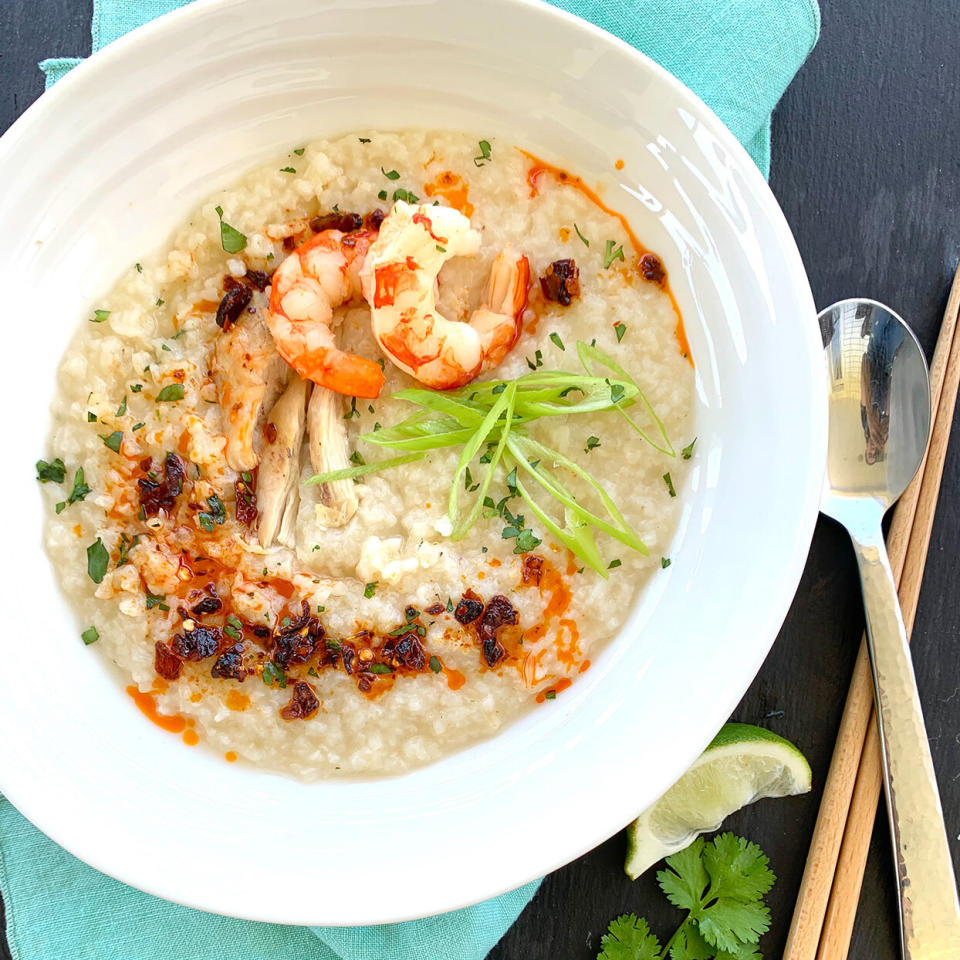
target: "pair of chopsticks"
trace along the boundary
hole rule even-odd
[[[865,638],[859,650],[786,945],[782,960],[845,960],[848,953],[874,821],[883,784],[880,746],[873,706],[873,684]],[[897,586],[908,638],[913,626],[960,381],[960,335],[957,331],[960,308],[960,266],[951,288],[930,371],[934,423],[928,451],[918,473],[896,506],[886,543]]]

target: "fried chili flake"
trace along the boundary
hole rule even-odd
[[[319,705],[319,701],[311,685],[304,681],[298,681],[294,684],[290,702],[279,711],[283,719],[290,721],[298,719],[307,719],[317,712]]]
[[[482,647],[484,657],[488,666],[494,667],[502,660],[506,653],[505,649],[496,636],[496,630],[505,625],[515,625],[518,621],[518,614],[508,599],[501,595],[496,595],[490,599],[485,609],[477,630],[477,635]]]
[[[216,678],[237,680],[242,682],[249,673],[243,662],[243,655],[244,647],[243,643],[237,643],[228,649],[218,657],[211,670],[211,675]]]
[[[225,331],[234,325],[242,312],[249,304],[252,297],[251,288],[243,284],[238,284],[227,289],[217,309],[216,316],[216,324]]]
[[[165,643],[158,641],[155,645],[155,669],[158,675],[167,680],[175,680],[181,675],[182,661]]]
[[[666,277],[666,271],[660,258],[655,253],[647,252],[642,255],[639,259],[639,268],[641,273],[646,280],[656,284],[661,285]]]
[[[542,575],[543,559],[537,556],[529,554],[524,554],[522,564],[522,583],[529,585],[534,585],[539,586]]]
[[[265,438],[267,443],[271,444],[275,443],[278,435],[278,429],[275,423],[271,422],[266,423],[263,429]]]
[[[458,603],[454,611],[454,616],[458,623],[462,625],[466,625],[471,623],[481,616],[483,609],[483,603],[477,598],[469,594],[465,594]]]
[[[218,628],[195,625],[189,630],[185,629],[190,621],[184,623],[184,631],[175,635],[173,639],[173,650],[182,660],[200,661],[216,654],[222,638],[221,632]]]
[[[207,596],[204,597],[191,608],[191,614],[195,616],[201,616],[207,614],[212,614],[221,610],[223,605],[217,594],[214,584],[207,585]]]
[[[444,604],[437,602],[426,608],[426,613],[432,616],[437,616],[443,613],[445,609]]]
[[[380,652],[381,659],[394,669],[403,668],[415,671],[421,671],[425,668],[427,659],[418,635],[415,624],[410,624],[410,631],[400,636],[389,638],[384,644]]]
[[[140,464],[147,476],[137,480],[140,504],[145,516],[155,516],[162,507],[169,512],[174,506],[177,498],[182,491],[186,470],[183,460],[176,454],[171,452],[165,456],[162,480],[158,479],[151,469],[152,461],[146,460]]]
[[[303,599],[301,616],[278,628],[273,637],[273,660],[286,671],[291,666],[304,664],[319,650],[324,649],[325,631],[318,618],[310,616],[310,604]]]
[[[251,529],[255,523],[258,515],[257,498],[252,474],[243,474],[234,482],[235,494],[235,510],[237,521]]]
[[[540,278],[540,284],[543,295],[549,301],[556,302],[563,306],[568,306],[580,295],[579,270],[574,259],[561,259],[553,262],[548,266],[545,275]]]

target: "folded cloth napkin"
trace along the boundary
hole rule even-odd
[[[419,921],[362,928],[302,928],[233,920],[174,905],[123,885],[82,864],[35,829],[0,796],[0,888],[5,902],[8,941],[13,960],[304,960],[481,960],[509,927],[538,888],[537,882],[476,906]],[[816,0],[550,0],[555,5],[591,21],[637,47],[667,68],[705,100],[743,143],[766,176],[769,168],[770,113],[816,41],[820,22]],[[92,27],[94,51],[147,21],[183,5],[187,0],[95,0]],[[49,87],[80,60],[60,58],[42,62]]]

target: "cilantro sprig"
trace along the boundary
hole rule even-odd
[[[617,917],[602,938],[598,960],[755,960],[763,960],[757,947],[760,937],[770,926],[770,913],[763,899],[776,881],[768,860],[757,845],[731,833],[724,833],[707,843],[700,837],[684,850],[667,858],[665,869],[658,872],[656,881],[673,906],[688,912],[679,927],[662,947],[645,920],[628,913]]]

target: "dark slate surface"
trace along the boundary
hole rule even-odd
[[[819,308],[845,296],[864,294],[887,302],[911,322],[930,355],[960,247],[960,66],[953,41],[960,36],[960,5],[910,0],[823,0],[823,36],[775,114],[772,186],[797,237]],[[812,796],[759,804],[730,818],[727,826],[761,843],[780,879],[771,896],[774,924],[762,945],[767,957],[780,956],[863,622],[852,552],[843,533],[828,521],[820,521],[798,594],[776,644],[733,718],[766,725],[798,743],[812,763],[816,784]],[[960,619],[956,595],[956,548],[960,533],[960,443],[949,454],[915,630],[915,662],[955,858],[960,864],[960,673],[956,653]],[[596,956],[600,936],[610,919],[626,910],[645,914],[660,934],[671,932],[677,920],[649,876],[631,884],[622,874],[623,838],[618,836],[546,879],[538,895],[493,952],[490,960],[587,960]],[[88,53],[91,0],[3,0],[0,4],[0,130],[5,129],[43,89],[35,63],[44,56]],[[886,824],[878,818],[851,954],[852,960],[892,960],[896,957],[894,888]]]

